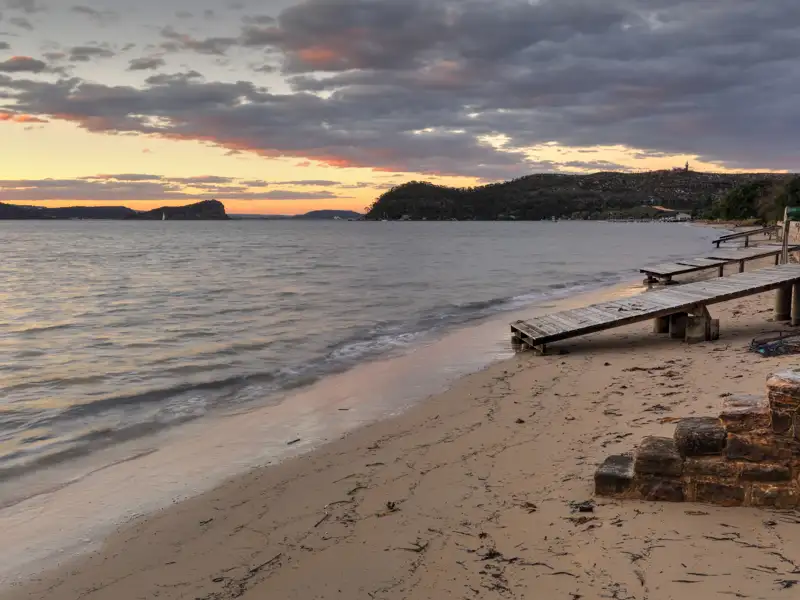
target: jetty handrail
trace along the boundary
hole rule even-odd
[[[778,224],[764,227],[725,235],[720,237],[712,242],[714,244],[719,248],[721,243],[727,242],[736,239],[745,238],[745,247],[749,247],[749,240],[750,236],[762,233],[770,233],[777,232],[779,228]]]

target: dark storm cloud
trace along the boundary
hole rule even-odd
[[[40,60],[24,56],[16,56],[4,61],[0,61],[0,72],[7,73],[21,73],[25,72],[34,73],[39,73],[45,71],[47,67],[46,63]],[[1,80],[0,85],[2,85]]]
[[[165,65],[164,59],[159,57],[143,57],[141,58],[132,59],[129,63],[128,70],[132,71],[147,70],[153,70],[161,67]]]
[[[225,54],[227,50],[238,43],[236,38],[226,37],[212,37],[201,39],[195,38],[187,34],[183,34],[176,31],[171,27],[166,27],[161,31],[161,35],[168,40],[160,45],[166,50],[171,52],[184,51],[193,51],[201,54],[216,55],[220,56]]]
[[[6,42],[0,41],[0,50],[9,50],[11,46],[10,45],[10,44]]]
[[[266,156],[294,156],[338,166],[366,166],[378,169],[497,178],[524,174],[533,168],[558,169],[557,163],[527,161],[520,149],[548,142],[577,146],[627,145],[647,154],[690,153],[734,167],[757,166],[796,169],[796,143],[800,130],[795,99],[800,91],[800,6],[795,0],[703,2],[652,0],[544,0],[534,3],[512,0],[310,0],[283,10],[274,22],[249,19],[236,37],[197,38],[165,28],[163,49],[223,56],[234,47],[269,52],[291,83],[294,94],[273,94],[248,82],[208,82],[186,76],[155,75],[143,88],[104,85],[72,79],[51,83],[19,81],[4,84],[15,101],[4,108],[44,117],[58,115],[93,131],[142,133],[218,144],[232,151],[251,151]]]
[[[46,10],[45,6],[37,0],[6,0],[5,5],[12,10],[18,10],[27,14],[34,14],[38,12],[42,12]]]
[[[71,8],[71,11],[85,16],[100,24],[105,25],[118,19],[119,15],[115,11],[109,10],[101,10],[83,5],[76,5]]]
[[[147,84],[154,85],[164,85],[171,84],[188,83],[194,79],[202,79],[203,75],[196,71],[192,70],[184,73],[162,74],[152,75],[145,80]]]
[[[87,62],[95,58],[110,58],[115,56],[115,51],[103,46],[85,45],[87,46],[76,46],[69,49],[68,54],[69,60],[73,62]]]
[[[9,23],[10,23],[22,29],[30,31],[34,29],[33,25],[30,20],[24,17],[13,17],[9,19]]]

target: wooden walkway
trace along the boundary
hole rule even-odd
[[[692,312],[710,305],[785,287],[800,282],[800,264],[784,264],[776,266],[708,281],[697,282],[643,293],[634,297],[603,303],[515,322],[511,324],[512,334],[517,341],[530,347],[543,350],[546,344],[648,320]]]
[[[641,268],[640,272],[646,275],[650,284],[662,279],[665,283],[672,283],[672,277],[688,274],[716,268],[720,277],[724,276],[724,267],[728,264],[739,263],[739,273],[744,272],[745,261],[763,258],[774,257],[777,266],[781,252],[781,247],[774,245],[765,245],[751,248],[733,248],[716,250],[706,257],[690,259],[683,259]],[[800,246],[790,246],[789,252],[800,250]]]

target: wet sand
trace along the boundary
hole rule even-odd
[[[575,513],[573,504],[593,499],[592,473],[606,455],[631,450],[645,435],[671,435],[675,418],[714,414],[725,392],[761,393],[770,371],[799,362],[797,357],[762,358],[746,351],[752,336],[781,327],[767,321],[772,315],[773,293],[710,307],[721,322],[721,340],[690,346],[652,334],[649,322],[552,346],[569,354],[539,357],[527,352],[459,380],[449,391],[431,398],[395,418],[370,425],[308,454],[234,479],[208,493],[174,505],[115,533],[102,549],[0,595],[3,600],[45,598],[56,600],[160,598],[214,599],[411,598],[650,598],[789,598],[800,588],[800,517],[792,513],[686,504],[661,504],[599,499],[593,513]]]

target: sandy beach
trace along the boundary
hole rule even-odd
[[[800,518],[792,513],[686,504],[658,504],[593,498],[593,471],[606,455],[631,450],[645,434],[671,435],[675,418],[714,413],[724,392],[760,393],[771,370],[797,362],[796,357],[763,358],[746,350],[753,336],[781,328],[770,320],[774,295],[766,294],[711,307],[721,322],[721,340],[690,346],[652,334],[648,323],[553,346],[566,353],[540,357],[526,352],[459,381],[449,391],[431,398],[398,417],[363,428],[308,455],[239,477],[208,493],[174,505],[115,533],[102,549],[0,595],[3,600],[40,599],[249,599],[554,598],[789,598],[800,588]],[[593,499],[597,503],[593,513],[576,513],[574,504]]]

